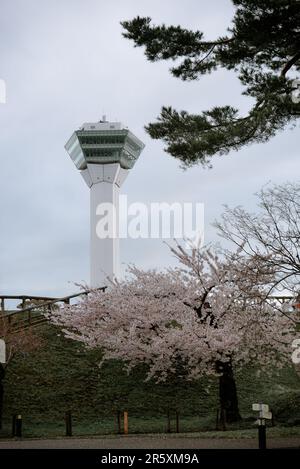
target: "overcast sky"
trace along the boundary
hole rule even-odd
[[[210,224],[223,211],[223,204],[243,205],[250,210],[255,210],[255,193],[267,182],[280,183],[298,178],[299,129],[285,131],[267,144],[256,145],[214,160],[212,171],[198,166],[183,172],[177,160],[164,153],[162,143],[150,139],[144,130],[144,125],[156,119],[162,105],[169,105],[192,112],[199,112],[215,105],[231,104],[246,112],[250,103],[248,98],[242,97],[240,83],[233,73],[220,71],[193,83],[183,83],[168,74],[169,63],[147,63],[142,50],[134,48],[132,43],[122,37],[120,21],[137,16],[151,16],[156,23],[179,24],[204,31],[208,39],[225,33],[233,14],[233,7],[229,0],[77,0],[0,0],[0,78],[7,82],[7,104],[0,104],[0,153],[1,157],[0,194],[1,221],[0,290],[2,294],[22,293],[47,295],[62,295],[77,290],[73,283],[89,279],[89,191],[65,150],[64,145],[74,130],[84,122],[98,121],[104,113],[109,120],[121,120],[146,144],[146,148],[122,188],[130,202],[191,201],[205,203],[205,234],[207,242],[218,239]],[[167,247],[161,241],[125,240],[121,242],[121,262],[132,262],[143,268],[169,266],[173,261]]]

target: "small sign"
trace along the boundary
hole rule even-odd
[[[261,409],[259,409],[263,412],[269,412],[269,406],[265,404],[261,404]]]
[[[0,339],[0,363],[5,364],[6,362],[6,348],[5,341],[2,339]]]
[[[268,411],[269,412],[262,411],[260,417],[261,418],[266,419],[270,419],[268,420],[272,419],[272,413]]]
[[[269,410],[269,406],[266,404],[261,404],[256,403],[252,404],[252,410],[255,411],[261,411],[268,412]]]
[[[254,411],[258,411],[259,413],[259,417],[257,422],[256,420],[256,424],[258,421],[260,426],[265,424],[264,421],[265,419],[269,420],[272,419],[272,412],[269,411],[269,407],[267,404],[255,403],[253,404],[252,405],[252,410]]]

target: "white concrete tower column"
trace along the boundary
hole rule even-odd
[[[90,274],[91,286],[94,287],[107,284],[108,280],[120,279],[120,258],[119,235],[119,195],[121,186],[128,174],[128,170],[121,168],[119,164],[114,164],[100,165],[96,164],[88,165],[89,174],[91,175],[92,183],[90,187]]]

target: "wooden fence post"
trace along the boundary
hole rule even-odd
[[[222,431],[226,431],[226,411],[225,409],[221,409],[220,414],[221,427]]]
[[[12,418],[12,436],[15,437],[16,435],[16,419],[17,415],[15,413]]]
[[[216,418],[216,431],[220,430],[219,429],[219,409],[217,409]]]
[[[126,411],[124,411],[124,434],[127,435],[128,433],[128,412]]]
[[[171,423],[170,412],[168,409],[167,416],[167,433],[171,433]]]
[[[67,411],[65,414],[66,433],[66,436],[72,436],[72,420],[71,411]]]
[[[179,433],[179,413],[176,409],[176,433]]]
[[[21,438],[22,436],[22,416],[20,415],[16,415],[15,426],[15,436]]]
[[[122,433],[121,426],[121,413],[118,409],[116,416],[117,422],[117,430],[118,434],[121,434]]]

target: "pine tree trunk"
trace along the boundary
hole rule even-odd
[[[221,415],[223,415],[227,423],[237,422],[241,420],[238,404],[238,399],[236,385],[235,381],[231,362],[227,362],[223,363],[218,363],[218,370],[222,373],[219,379],[219,395]]]

